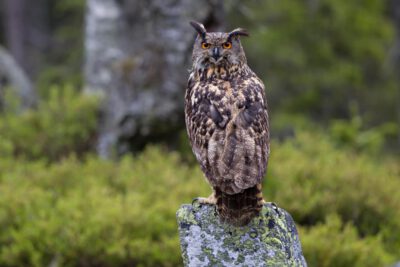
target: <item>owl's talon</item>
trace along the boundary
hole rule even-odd
[[[214,193],[213,193],[208,197],[206,198],[202,197],[198,197],[193,199],[192,204],[192,205],[196,202],[200,205],[216,205],[217,200],[216,199]]]
[[[195,197],[197,198],[193,198],[192,203],[193,206],[196,202],[200,204],[201,204],[199,201],[199,197]]]
[[[200,206],[204,204],[212,204],[210,203],[209,203],[208,198],[201,197],[197,197],[192,200],[192,205],[196,204],[196,203]]]

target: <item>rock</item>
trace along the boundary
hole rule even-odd
[[[192,205],[184,204],[177,212],[177,217],[183,261],[185,266],[304,266],[308,266],[303,255],[298,234],[293,220],[289,213],[272,203],[265,204],[260,215],[252,220],[247,226],[241,227],[236,227],[226,224],[220,222],[214,206],[206,205],[201,205],[197,204]]]

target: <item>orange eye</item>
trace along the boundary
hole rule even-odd
[[[223,48],[225,49],[229,49],[232,48],[232,43],[230,42],[226,42],[223,44]]]
[[[207,49],[210,48],[210,44],[205,42],[202,42],[201,46],[203,49]]]

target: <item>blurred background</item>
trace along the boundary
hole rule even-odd
[[[231,1],[145,0],[0,0],[0,266],[181,266],[181,261],[175,213],[182,203],[190,203],[193,197],[209,195],[210,190],[192,154],[185,131],[183,111],[184,93],[191,63],[190,55],[195,33],[188,22],[193,19],[204,23],[209,31],[229,31],[237,27],[247,28],[252,36],[241,39],[250,65],[264,81],[269,104],[272,132],[271,157],[264,185],[265,198],[288,211],[296,221],[308,266],[391,266],[400,260],[400,0],[300,0]]]

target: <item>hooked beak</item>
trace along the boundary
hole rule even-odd
[[[217,61],[220,56],[220,49],[218,47],[214,47],[212,51],[212,57]]]

